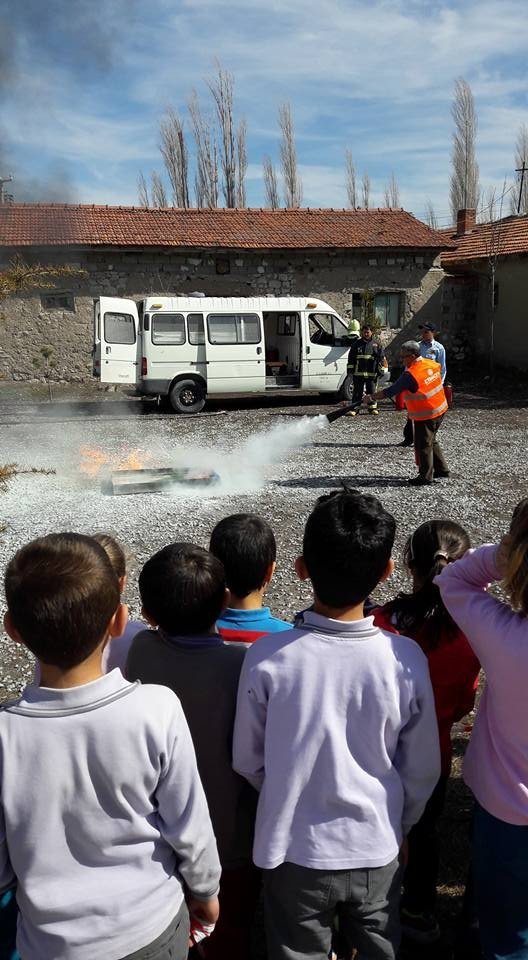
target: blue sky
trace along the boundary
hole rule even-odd
[[[448,197],[452,124],[450,106],[455,77],[464,76],[472,86],[479,120],[478,151],[482,187],[501,190],[504,179],[513,180],[515,138],[521,122],[528,123],[528,22],[524,0],[357,0],[148,0],[8,0],[0,25],[0,171],[16,175],[12,190],[17,199],[52,199],[94,203],[137,204],[137,172],[163,169],[158,149],[158,124],[168,104],[183,112],[193,87],[207,104],[205,80],[213,74],[215,57],[235,76],[236,114],[247,119],[249,163],[247,189],[249,205],[263,205],[262,158],[267,153],[278,160],[277,105],[290,100],[295,123],[298,158],[306,206],[346,206],[344,150],[351,149],[360,175],[367,170],[372,182],[371,206],[382,205],[384,187],[393,170],[400,187],[402,205],[420,216],[430,198],[442,223],[450,221]]]

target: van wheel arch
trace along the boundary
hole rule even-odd
[[[168,399],[173,410],[178,413],[186,414],[192,414],[200,412],[205,406],[207,391],[206,384],[202,377],[189,374],[175,378],[170,385],[168,392]]]

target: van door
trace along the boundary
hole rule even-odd
[[[206,315],[206,346],[207,394],[224,393],[244,393],[265,391],[265,355],[262,319],[261,314],[253,313],[217,312]]]
[[[99,368],[100,381],[104,383],[116,383],[135,384],[139,382],[139,321],[137,304],[131,300],[118,298],[102,297],[95,303],[94,362],[94,372]]]
[[[347,328],[336,315],[328,313],[311,312],[304,315],[303,343],[302,388],[327,392],[334,392],[338,390],[346,371],[347,356],[352,342],[347,337]]]

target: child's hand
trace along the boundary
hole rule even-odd
[[[209,924],[215,924],[218,919],[220,910],[218,896],[205,901],[195,899],[190,897],[188,901],[188,906],[189,914],[194,917],[202,923]]]

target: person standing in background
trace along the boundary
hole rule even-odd
[[[419,343],[420,347],[420,355],[425,358],[431,359],[440,364],[441,372],[442,384],[444,384],[446,377],[446,353],[443,345],[435,339],[436,330],[434,324],[428,322],[418,326],[418,329],[422,331]],[[413,427],[411,419],[407,417],[403,432],[404,438],[400,446],[413,446]]]
[[[354,342],[350,350],[348,358],[348,374],[353,377],[353,390],[352,403],[360,403],[364,394],[372,398],[376,388],[376,382],[380,373],[387,367],[382,345],[374,340],[372,328],[369,324],[364,324],[361,329],[361,337]],[[371,402],[368,408],[370,414],[378,415],[377,402]],[[351,409],[350,415],[355,415],[356,411]]]

